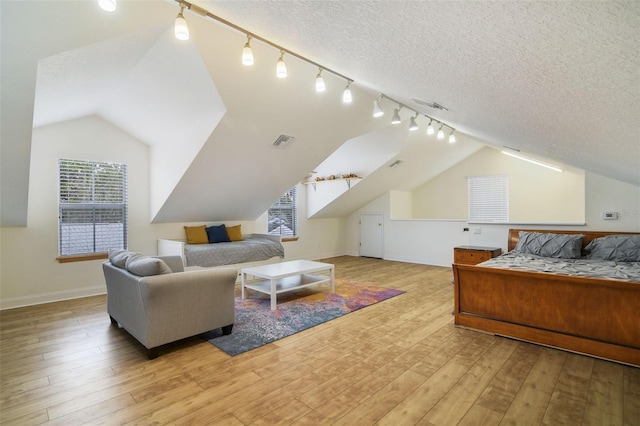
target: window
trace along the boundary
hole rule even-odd
[[[471,222],[509,222],[509,216],[508,175],[497,175],[491,176],[468,177],[468,182],[468,220]]]
[[[127,190],[126,165],[121,164],[60,159],[59,164],[59,252],[60,256],[105,252],[111,249],[127,249]]]
[[[272,205],[268,211],[268,234],[279,235],[285,237],[292,237],[297,236],[297,191],[295,186],[282,196],[280,198],[276,203]]]

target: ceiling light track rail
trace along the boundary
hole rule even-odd
[[[243,33],[248,37],[262,42],[271,46],[280,51],[304,61],[324,71],[329,72],[345,80],[350,84],[355,81],[353,79],[325,66],[318,63],[306,57],[277,44],[233,23],[222,18],[195,4],[185,0],[174,0],[179,4],[189,10],[202,16],[205,16],[234,29],[239,32]]]
[[[185,9],[193,12],[201,16],[209,18],[234,30],[246,35],[247,40],[242,49],[242,64],[246,66],[254,66],[254,58],[250,43],[254,38],[280,51],[280,55],[276,65],[276,76],[280,78],[287,78],[287,70],[283,55],[287,54],[306,62],[319,69],[315,79],[316,92],[325,92],[326,86],[321,72],[325,71],[331,73],[340,78],[346,80],[346,85],[342,93],[342,102],[349,105],[353,100],[350,87],[354,80],[347,76],[286,48],[254,33],[212,13],[202,7],[187,0],[174,0],[181,8],[175,20],[174,28],[175,36],[178,40],[186,41],[190,38],[188,25],[183,14]],[[430,120],[425,131],[428,137],[436,133],[438,141],[445,138],[443,127],[450,128],[449,143],[456,143],[456,137],[454,133],[456,129],[440,120],[420,112],[415,109],[380,92],[374,103],[373,116],[377,118],[385,114],[380,104],[381,100],[386,99],[396,104],[391,122],[394,125],[403,122],[399,114],[403,108],[413,112],[409,122],[409,131],[416,131],[419,127],[416,121],[421,115]],[[116,11],[116,0],[98,0],[100,7],[109,12]],[[437,103],[428,104],[423,102],[424,105],[443,110],[448,110]],[[433,121],[440,125],[437,134],[433,125]]]

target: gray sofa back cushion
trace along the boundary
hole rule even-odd
[[[138,253],[135,253],[128,257],[126,261],[126,269],[132,274],[140,276],[149,276],[165,274],[169,274],[173,272],[168,265],[163,260]]]
[[[117,250],[109,250],[108,254],[108,258],[111,263],[115,266],[124,269],[126,266],[126,262],[128,258],[137,253],[122,249]]]

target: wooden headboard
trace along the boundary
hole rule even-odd
[[[508,252],[514,249],[519,239],[519,231],[547,233],[562,234],[584,234],[582,249],[593,239],[609,235],[636,235],[640,233],[636,232],[627,232],[605,231],[582,231],[560,230],[544,230],[522,229],[509,229],[508,246]]]

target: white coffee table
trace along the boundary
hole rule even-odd
[[[334,264],[325,263],[307,260],[295,260],[241,269],[242,293],[242,299],[245,299],[245,287],[259,292],[270,295],[271,310],[275,310],[277,302],[277,294],[286,292],[327,282],[330,282],[330,290],[333,294],[335,290]],[[312,274],[321,271],[328,271],[330,276]],[[259,278],[263,280],[248,281],[247,276],[253,276]]]

